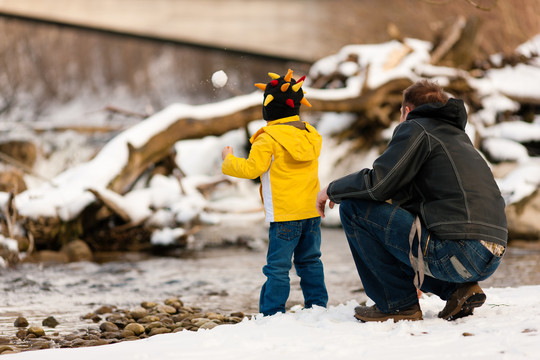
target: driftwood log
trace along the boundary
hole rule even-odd
[[[249,122],[261,118],[261,105],[257,104],[243,109],[235,113],[222,116],[204,119],[180,118],[167,128],[154,136],[145,144],[138,148],[128,143],[129,155],[127,164],[109,186],[110,189],[121,194],[125,194],[148,167],[166,157],[175,143],[181,140],[201,138],[212,135],[218,136],[232,130],[246,127]],[[363,91],[361,95],[353,98],[337,100],[325,100],[309,99],[312,107],[303,107],[301,112],[346,112],[362,114],[359,120],[362,124],[380,128],[388,126],[391,121],[388,113],[381,112],[386,106],[391,105],[399,111],[399,105],[401,101],[401,91],[412,83],[409,79],[397,79],[389,82],[375,89]]]

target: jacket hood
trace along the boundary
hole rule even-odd
[[[250,140],[251,144],[260,134],[265,133],[272,137],[277,142],[297,161],[312,161],[318,159],[321,150],[322,138],[320,134],[309,123],[302,122],[306,129],[302,130],[294,126],[287,124],[299,121],[298,115],[289,117],[269,122],[268,125],[260,129],[257,133],[253,135]]]
[[[408,114],[407,119],[426,118],[436,118],[464,130],[467,122],[467,113],[463,101],[459,99],[450,98],[446,104],[438,103],[430,103],[422,105],[414,109]]]

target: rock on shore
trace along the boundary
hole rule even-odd
[[[167,298],[163,303],[146,301],[131,309],[121,309],[114,306],[102,306],[90,313],[81,316],[81,321],[88,325],[84,328],[62,336],[58,332],[46,331],[41,327],[33,325],[31,327],[25,317],[21,316],[14,320],[14,336],[0,337],[0,354],[16,353],[22,351],[52,348],[70,348],[110,344],[122,341],[141,339],[160,334],[184,331],[197,331],[201,329],[210,329],[223,324],[234,324],[240,322],[246,315],[241,312],[225,315],[214,312],[203,312],[201,308],[186,306],[178,297]],[[55,328],[59,323],[52,315],[43,320],[42,325],[47,328]]]

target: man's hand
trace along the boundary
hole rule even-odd
[[[228,154],[233,154],[233,148],[230,146],[225,146],[222,151],[222,160],[226,160],[225,159]]]
[[[326,217],[325,216],[325,211],[326,201],[330,199],[329,198],[327,194],[327,186],[317,194],[316,207],[317,211],[322,218]],[[332,210],[335,204],[333,201],[329,201],[329,206]]]

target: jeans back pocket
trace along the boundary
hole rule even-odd
[[[302,225],[300,221],[288,221],[286,222],[282,222],[276,223],[277,225],[276,234],[278,238],[282,240],[289,241],[293,240],[297,238],[301,235]]]

